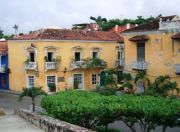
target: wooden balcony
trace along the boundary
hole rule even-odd
[[[148,64],[147,66],[147,62],[143,61],[134,61],[132,64],[132,69],[137,70],[147,70]]]
[[[175,70],[175,73],[180,75],[180,64],[175,64],[174,66]]]
[[[45,62],[45,66],[46,70],[54,70],[58,68],[58,63],[56,62]]]
[[[37,63],[35,62],[29,62],[24,64],[26,65],[24,66],[25,70],[37,70]]]

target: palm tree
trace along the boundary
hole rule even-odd
[[[177,88],[177,83],[175,82],[171,82],[171,77],[169,76],[161,76],[157,77],[152,85],[151,84],[149,88],[153,90],[161,95],[165,95],[164,96],[168,93],[167,92],[171,90],[173,94],[173,90],[174,90],[178,91],[176,92],[179,93],[179,88]]]
[[[33,112],[35,112],[35,98],[38,96],[42,95],[46,95],[46,94],[42,89],[42,87],[33,87],[29,88],[23,88],[23,92],[19,95],[18,101],[22,101],[25,96],[30,97],[32,100]]]
[[[135,80],[135,84],[138,84],[136,83],[141,82],[143,85],[145,91],[150,84],[150,80],[149,80],[146,75],[146,71],[138,71],[140,72],[136,75]]]
[[[15,31],[15,35],[17,35],[17,30],[18,32],[19,27],[16,23],[13,27],[13,28]]]
[[[106,18],[102,18],[101,16],[96,17],[98,18],[91,16],[90,19],[94,21],[98,24],[99,28],[101,29],[102,24],[105,22],[107,22],[107,19]]]

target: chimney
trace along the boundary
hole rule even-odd
[[[118,30],[118,27],[120,26],[116,25],[115,28],[115,32],[119,31]]]

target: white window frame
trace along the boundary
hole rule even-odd
[[[27,88],[30,88],[35,86],[35,75],[27,75],[26,79],[27,81],[26,82],[27,84]],[[29,77],[33,77],[34,81],[34,86],[30,86]]]
[[[80,90],[84,90],[85,89],[84,84],[84,73],[80,73],[82,72],[78,73],[73,73],[73,78],[72,76],[73,80],[73,88],[74,86],[74,75],[77,74],[81,74],[82,76],[82,89],[77,89]]]
[[[92,75],[91,73],[91,83],[92,85],[96,85],[97,83],[97,74],[93,73]],[[95,75],[95,76],[94,77],[94,75]]]
[[[57,75],[53,75],[55,74],[51,75],[46,75],[46,88],[49,93],[49,91],[47,79],[47,77],[51,76],[55,76],[55,81],[56,89],[57,91]]]

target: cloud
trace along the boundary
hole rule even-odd
[[[156,16],[160,14],[169,15],[180,14],[179,8],[180,2],[179,0],[174,0],[172,1],[166,0],[161,1],[159,0],[105,0],[0,0],[1,7],[0,16],[0,25],[1,29],[3,29],[5,33],[10,34],[14,33],[13,26],[14,24],[18,24],[20,28],[19,27],[19,32],[27,32],[41,28],[44,28],[49,26],[56,25],[61,27],[70,28],[72,24],[77,23],[90,22],[89,16],[96,16],[100,15],[109,19],[116,18],[134,18],[137,16],[149,16],[151,15]]]

